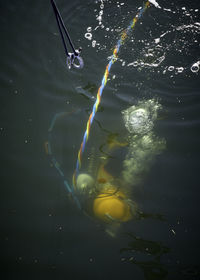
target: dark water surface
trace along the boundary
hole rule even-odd
[[[126,28],[142,4],[140,0],[130,1],[70,1],[58,0],[57,4],[76,47],[82,46],[85,65],[83,70],[67,70],[63,49],[50,1],[20,1],[9,0],[0,2],[1,57],[0,92],[1,99],[0,124],[1,154],[1,262],[5,279],[87,279],[200,279],[199,248],[199,165],[200,147],[199,142],[200,130],[200,87],[198,66],[200,66],[200,1],[171,1],[159,0],[160,9],[152,5],[146,12],[121,50],[118,61],[113,65],[108,83],[103,93],[100,109],[96,116],[91,142],[101,144],[101,138],[117,133],[121,136],[122,110],[149,100],[157,101],[163,107],[154,127],[155,136],[167,143],[161,153],[155,157],[142,179],[142,183],[135,185],[132,198],[138,205],[139,215],[134,219],[122,225],[118,234],[113,238],[106,233],[101,223],[84,215],[69,198],[58,172],[52,168],[43,146],[47,139],[49,126],[54,115],[61,112],[71,112],[79,108],[80,112],[73,118],[65,118],[58,122],[54,137],[57,147],[57,155],[70,182],[75,166],[75,160],[85,127],[85,123],[91,109],[107,63],[121,31]],[[123,154],[111,164],[114,171],[123,163]],[[102,19],[97,16],[102,13]]]

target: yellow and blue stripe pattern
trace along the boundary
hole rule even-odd
[[[75,171],[73,175],[73,182],[74,188],[76,185],[76,179],[78,175],[81,165],[82,155],[85,149],[85,147],[89,137],[90,131],[91,126],[94,119],[94,117],[98,109],[98,107],[100,103],[103,90],[107,82],[109,74],[111,67],[117,59],[117,56],[121,46],[125,41],[132,29],[133,30],[137,22],[141,17],[145,11],[150,5],[149,1],[147,1],[130,23],[130,25],[123,31],[119,40],[118,40],[117,44],[114,49],[112,56],[107,66],[102,80],[101,85],[98,90],[97,95],[96,101],[93,106],[93,109],[91,113],[87,122],[86,128],[82,142],[78,153],[78,157]]]

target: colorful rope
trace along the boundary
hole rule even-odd
[[[134,29],[136,23],[141,17],[145,11],[150,5],[149,1],[147,1],[134,18],[131,22],[127,29],[123,31],[121,36],[117,43],[117,44],[113,52],[113,54],[107,66],[102,80],[101,85],[98,90],[97,95],[96,101],[93,106],[93,109],[89,117],[84,135],[83,140],[81,144],[80,149],[78,153],[78,157],[75,171],[73,175],[73,185],[76,186],[76,179],[78,175],[78,173],[81,167],[81,163],[82,155],[85,149],[86,144],[88,140],[91,126],[94,119],[94,117],[98,109],[98,107],[100,103],[103,90],[107,82],[108,77],[111,67],[117,59],[117,55],[119,51],[120,47],[128,36],[131,30]]]

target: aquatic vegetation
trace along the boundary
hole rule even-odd
[[[84,86],[82,87],[83,86],[78,86],[75,88],[77,93],[81,94],[81,95],[87,99],[93,100],[95,98],[96,90],[97,92],[97,87],[96,85],[89,82]]]
[[[128,235],[131,239],[129,243],[127,248],[121,248],[120,253],[125,255],[128,254],[129,256],[128,258],[124,258],[124,261],[127,261],[133,263],[133,264],[138,266],[143,272],[146,280],[163,279],[168,275],[168,271],[166,267],[161,261],[161,257],[170,252],[170,248],[162,244],[163,243],[144,239],[140,237],[138,237],[131,233],[128,233]],[[142,255],[144,260],[142,260]]]

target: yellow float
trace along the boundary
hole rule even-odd
[[[126,201],[126,197],[124,193],[116,188],[116,187],[111,186],[106,188],[95,198],[93,205],[93,211],[96,217],[97,217],[105,222],[125,222],[131,219],[132,218],[130,206],[128,202]]]

